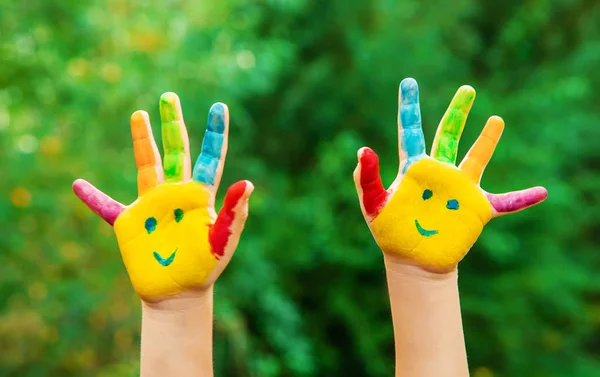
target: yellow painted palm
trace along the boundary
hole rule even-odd
[[[114,227],[124,263],[134,288],[141,298],[150,302],[159,301],[184,292],[192,292],[212,284],[226,266],[236,248],[247,216],[248,199],[254,187],[249,181],[240,181],[230,187],[225,198],[223,207],[217,216],[214,209],[215,196],[222,173],[227,147],[229,116],[227,106],[220,103],[213,105],[209,112],[207,128],[202,145],[202,150],[193,169],[191,167],[189,142],[178,97],[173,93],[165,93],[161,98],[160,105],[164,158],[162,162],[153,136],[148,115],[145,111],[137,111],[130,117],[136,163],[138,170],[138,199],[127,207],[112,199],[84,180],[77,180],[73,185],[76,195],[94,212]]]
[[[384,253],[388,253],[432,271],[444,272],[452,270],[471,248],[490,219],[505,214],[519,211],[542,201],[547,197],[547,191],[541,186],[520,191],[497,195],[488,193],[480,187],[480,181],[485,167],[489,161],[502,133],[504,124],[501,118],[494,116],[489,119],[482,133],[459,166],[455,166],[459,140],[475,97],[475,90],[469,86],[459,88],[439,125],[429,157],[425,152],[425,143],[421,123],[418,87],[415,79],[404,79],[400,85],[398,126],[399,130],[400,168],[397,177],[388,190],[384,189],[379,173],[378,158],[374,151],[365,147],[358,151],[358,166],[353,174],[364,216],[378,244]]]

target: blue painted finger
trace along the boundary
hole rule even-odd
[[[399,110],[399,124],[400,152],[402,160],[407,160],[404,170],[412,163],[421,158],[425,155],[425,142],[423,133],[419,101],[419,91],[417,83],[413,78],[406,78],[400,83]]]
[[[225,138],[225,133],[227,125],[227,106],[221,103],[216,103],[211,108],[209,112],[206,131],[203,140],[201,152],[195,164],[193,171],[193,179],[199,182],[209,185],[214,185],[217,172],[223,153]]]

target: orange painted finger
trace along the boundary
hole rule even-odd
[[[134,152],[138,174],[138,195],[141,196],[149,190],[159,185],[164,179],[160,155],[155,141],[153,136],[150,122],[148,114],[144,111],[138,110],[131,116],[131,129],[134,147]]]
[[[482,132],[465,157],[460,165],[460,169],[475,183],[479,184],[485,168],[489,162],[498,143],[504,128],[504,121],[499,116],[491,116],[488,120]]]

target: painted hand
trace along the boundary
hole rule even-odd
[[[91,210],[114,227],[123,260],[135,290],[144,301],[157,302],[185,291],[192,291],[210,286],[224,269],[236,248],[247,217],[248,199],[254,187],[249,181],[240,181],[230,187],[225,197],[223,206],[217,217],[214,208],[215,195],[222,173],[227,147],[229,115],[227,106],[220,103],[214,104],[209,111],[207,128],[202,145],[202,149],[192,172],[190,160],[189,143],[178,96],[172,92],[161,95],[160,108],[164,154],[164,165],[161,160],[152,132],[148,114],[143,111],[136,111],[131,118],[131,125],[138,176],[138,199],[127,207],[112,199],[84,180],[76,180],[73,185],[74,192]]]
[[[425,154],[425,143],[421,123],[418,88],[416,81],[409,78],[401,82],[399,92],[399,133],[400,167],[398,176],[388,190],[384,189],[379,173],[378,157],[373,150],[365,147],[358,150],[358,166],[353,174],[363,214],[378,244],[384,253],[397,256],[401,259],[435,272],[445,272],[453,270],[466,254],[480,235],[484,226],[491,218],[519,211],[543,201],[547,196],[547,192],[542,186],[504,194],[490,194],[480,188],[481,176],[494,151],[504,127],[503,119],[494,116],[489,119],[481,134],[458,168],[455,165],[458,143],[475,96],[475,90],[469,86],[460,87],[441,121],[436,134],[430,156]]]

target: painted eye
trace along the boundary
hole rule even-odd
[[[182,210],[178,208],[174,212],[175,220],[176,222],[180,222],[182,220],[184,215],[183,210]]]
[[[429,189],[425,189],[422,195],[423,200],[427,200],[431,198],[433,194],[433,192]]]
[[[447,205],[446,204],[447,209],[454,210],[458,210],[459,208],[459,202],[455,199],[450,199],[452,200],[448,200]]]
[[[157,222],[156,218],[152,217],[149,217],[145,222],[145,229],[147,230],[148,234],[152,233],[156,228],[157,226]]]

